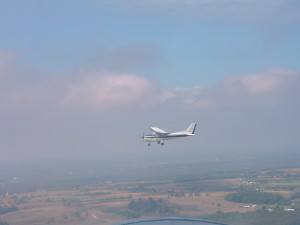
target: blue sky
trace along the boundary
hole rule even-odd
[[[154,54],[153,64],[129,65],[125,68],[127,72],[139,72],[156,80],[166,86],[213,85],[227,75],[249,73],[262,69],[276,66],[299,71],[299,29],[299,14],[293,18],[287,17],[292,10],[299,13],[299,4],[295,1],[278,1],[278,8],[270,9],[273,1],[265,1],[265,8],[257,9],[252,5],[261,4],[254,1],[248,1],[249,12],[244,9],[243,4],[238,1],[224,1],[220,3],[213,1],[190,1],[191,6],[187,5],[185,10],[180,11],[180,7],[184,7],[184,1],[150,1],[144,6],[136,1],[129,1],[122,3],[113,0],[110,7],[106,1],[3,1],[1,9],[1,48],[21,52],[24,63],[35,66],[43,72],[63,72],[80,67],[95,49],[107,48],[107,52],[137,45],[149,45],[148,54]],[[211,11],[224,7],[224,15],[214,15],[208,11],[204,18],[193,9],[201,8],[201,2],[211,2]],[[228,16],[226,4],[236,4],[235,10],[245,10],[244,15]],[[270,18],[264,18],[262,13],[270,13]],[[118,67],[109,63],[105,67]]]
[[[0,56],[1,106],[0,120],[5,124],[0,131],[1,136],[0,147],[9,160],[14,154],[9,151],[20,153],[20,160],[24,155],[20,152],[33,151],[38,157],[53,156],[64,149],[66,157],[75,148],[78,156],[84,153],[83,148],[90,148],[90,154],[101,154],[95,149],[104,149],[111,146],[111,141],[99,141],[93,132],[107,135],[106,140],[113,139],[114,131],[110,127],[105,134],[103,126],[120,127],[119,132],[128,133],[122,141],[129,154],[137,154],[140,148],[135,142],[135,135],[148,126],[161,126],[166,129],[179,129],[192,121],[205,121],[200,131],[209,130],[208,134],[202,133],[208,142],[199,138],[191,142],[191,149],[213,149],[217,152],[230,148],[243,151],[250,148],[265,149],[299,148],[299,120],[297,115],[300,107],[297,98],[299,94],[300,52],[300,5],[298,1],[288,0],[241,1],[237,0],[168,0],[54,1],[4,1],[0,2]],[[119,152],[123,145],[114,144],[110,147]],[[89,130],[87,125],[93,124],[87,135],[82,130],[82,126]],[[78,145],[70,144],[74,138],[82,140]],[[60,127],[62,135],[57,136],[56,127]],[[216,138],[220,138],[220,144],[213,143]],[[170,145],[180,152],[181,147]],[[254,133],[258,128],[262,134]],[[39,154],[41,147],[46,150]],[[237,129],[245,129],[244,133]]]

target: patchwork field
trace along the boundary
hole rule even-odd
[[[286,198],[299,191],[300,187],[300,183],[299,168],[286,169],[267,171],[257,171],[250,176],[247,172],[247,177],[238,176],[233,178],[231,173],[228,179],[223,173],[219,174],[219,180],[215,174],[213,175],[214,179],[204,178],[198,175],[177,177],[166,179],[161,177],[145,180],[140,179],[128,181],[110,181],[94,183],[90,185],[79,186],[74,188],[57,188],[53,187],[24,192],[12,193],[6,193],[0,196],[0,207],[3,209],[9,209],[9,207],[17,207],[10,212],[0,214],[0,221],[5,221],[10,225],[44,225],[48,224],[57,225],[65,224],[70,225],[89,225],[94,224],[109,225],[118,223],[125,220],[142,217],[144,218],[174,216],[199,218],[203,216],[220,212],[224,213],[231,212],[237,212],[244,213],[259,210],[267,206],[260,204],[251,204],[231,202],[224,200],[224,196],[234,192],[240,188],[260,189],[272,193],[278,193]],[[153,207],[161,207],[163,211],[148,211],[144,210],[138,211],[129,208],[129,204],[134,202],[139,204],[142,203],[148,207],[150,203],[159,205]],[[294,207],[298,207],[299,202],[296,198],[294,202]]]
[[[233,212],[237,211],[242,212],[253,210],[244,208],[242,204],[233,203],[225,201],[223,197],[228,192],[214,192],[202,193],[198,196],[187,194],[180,197],[171,196],[164,194],[158,194],[138,193],[125,191],[105,189],[99,190],[91,190],[87,191],[73,190],[49,191],[40,191],[28,193],[24,193],[12,196],[1,197],[1,203],[3,206],[12,204],[22,198],[24,203],[18,205],[18,210],[0,216],[2,221],[9,221],[9,225],[40,224],[51,224],[55,225],[62,224],[112,224],[127,219],[121,213],[127,210],[129,202],[140,199],[162,199],[170,204],[178,207],[178,212],[176,216],[198,217],[202,215],[211,214],[221,210],[224,212]],[[148,215],[149,217],[156,215]]]

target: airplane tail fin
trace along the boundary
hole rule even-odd
[[[190,134],[195,134],[196,124],[197,123],[192,123],[186,130],[187,133]]]

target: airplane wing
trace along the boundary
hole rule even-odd
[[[163,130],[159,128],[155,127],[150,127],[150,129],[158,135],[160,136],[164,136],[170,134],[170,133]]]

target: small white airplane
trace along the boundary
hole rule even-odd
[[[182,137],[193,136],[195,135],[196,123],[191,123],[190,125],[185,131],[175,132],[169,133],[171,132],[167,132],[159,128],[155,127],[150,127],[150,131],[151,130],[154,132],[150,135],[143,135],[143,140],[149,142],[148,145],[149,147],[151,144],[151,142],[156,142],[159,144],[164,145],[164,141],[167,140]]]

